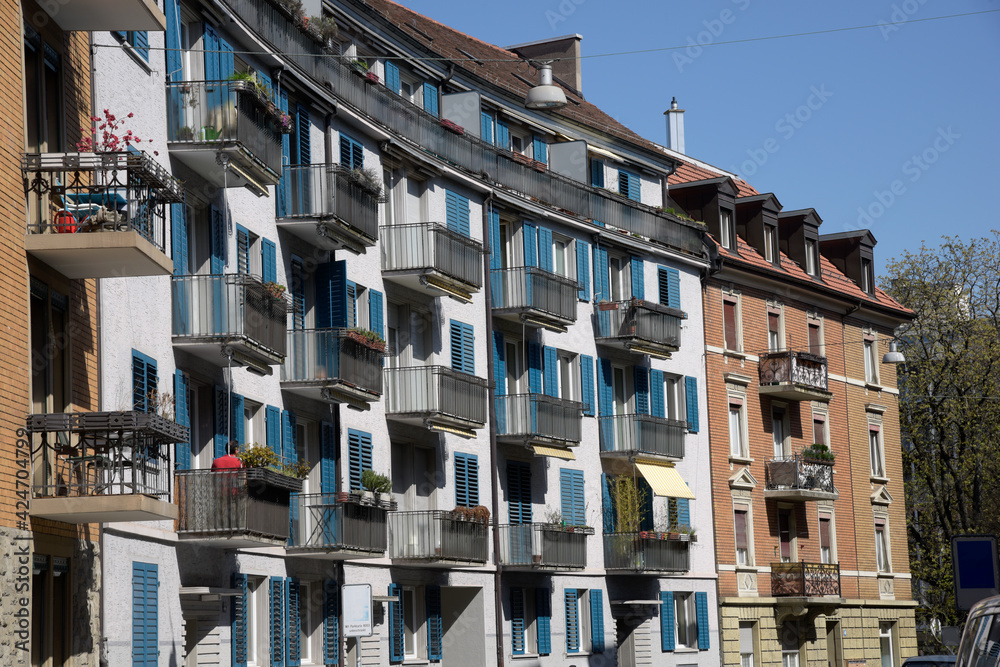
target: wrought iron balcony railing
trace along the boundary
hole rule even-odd
[[[581,439],[582,403],[549,396],[542,394],[531,393],[495,397],[496,405],[496,437],[508,439],[553,441],[563,445],[579,443]]]
[[[435,222],[418,223],[387,226],[381,229],[382,243],[382,270],[390,278],[397,274],[401,276],[418,276],[419,282],[437,288],[443,278],[445,286],[465,292],[462,296],[468,299],[468,293],[478,291],[482,284],[482,261],[483,247],[481,243]]]
[[[683,572],[690,570],[689,542],[680,540],[666,540],[655,537],[642,537],[640,533],[604,533],[604,546],[605,570],[611,570],[642,572]]]
[[[595,337],[599,343],[618,346],[644,354],[665,358],[680,348],[681,321],[685,316],[684,312],[648,301],[634,299],[627,301],[604,303],[598,304],[595,315]]]
[[[540,523],[530,524],[505,524],[497,526],[500,533],[500,559],[503,566],[566,570],[586,568],[586,551],[587,537],[594,534],[594,529],[586,526],[572,527]]]
[[[488,523],[467,519],[451,512],[431,510],[423,511],[393,512],[389,517],[390,545],[390,557],[394,559],[410,560],[472,562],[485,563],[488,552]]]
[[[822,400],[829,397],[828,382],[828,370],[826,357],[804,352],[788,350],[761,354],[759,364],[759,375],[760,393],[778,396],[794,400]]]
[[[534,267],[518,267],[520,268],[496,269],[491,271],[493,301],[492,306],[494,311],[549,318],[564,326],[575,321],[579,287],[577,281]]]
[[[354,502],[337,502],[337,494],[293,494],[291,501],[293,506],[290,535],[287,548],[291,553],[327,552],[333,555],[340,553],[376,556],[384,555],[387,548],[387,512],[385,508],[372,505],[364,505]]]
[[[379,193],[371,191],[355,173],[334,163],[285,166],[277,189],[276,214],[279,224],[310,240],[319,234],[321,241],[328,239],[335,247],[341,242],[365,247],[374,245],[379,238],[378,213]],[[301,222],[319,222],[319,226],[302,227]],[[332,240],[331,235],[341,238]]]
[[[601,453],[648,454],[678,459],[683,458],[685,451],[685,435],[687,428],[686,422],[641,414],[630,414],[598,417]]]
[[[421,419],[441,420],[472,428],[480,428],[486,424],[487,418],[489,388],[486,380],[442,366],[416,366],[385,369],[386,383],[386,415],[411,416]]]
[[[790,499],[822,499],[835,498],[838,494],[833,482],[833,462],[808,460],[796,455],[789,457],[773,459],[765,462],[765,496],[770,497],[782,497]]]
[[[829,564],[798,562],[777,562],[770,564],[771,570],[771,594],[775,597],[810,597],[833,596],[839,597],[841,593],[839,564]]]
[[[369,345],[348,329],[331,328],[327,329],[294,329],[288,332],[287,355],[281,371],[281,381],[284,388],[323,389],[333,388],[351,395],[353,399],[364,401],[377,400],[383,392],[383,370],[382,363],[385,352]]]

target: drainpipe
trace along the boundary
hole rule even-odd
[[[499,477],[498,454],[495,428],[489,428],[491,468],[492,472],[491,497],[493,521],[493,545],[495,568],[495,621],[497,642],[496,649],[498,667],[504,667],[504,651],[503,644],[504,628],[502,616],[502,567],[500,557],[500,538],[498,529],[499,493]],[[489,252],[483,254],[484,276],[484,290],[486,313],[486,340],[487,354],[492,355],[493,338],[490,257],[493,249],[489,247]],[[490,212],[492,208],[493,196],[492,189],[483,202],[482,227],[484,246],[489,246],[490,232]],[[494,391],[495,382],[493,360],[488,357],[487,368],[487,378],[490,393]],[[488,401],[488,418],[491,425],[496,425],[496,403],[492,395]]]

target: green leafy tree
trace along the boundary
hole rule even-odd
[[[939,248],[921,247],[917,253],[907,252],[890,264],[883,286],[890,295],[915,312],[915,319],[899,332],[906,361],[900,369],[900,406],[909,546],[915,598],[921,603],[917,611],[918,627],[959,626],[965,619],[955,608],[950,540],[955,535],[1000,533],[1000,232],[992,231],[990,236],[966,242],[945,236]],[[931,653],[941,652],[940,636],[927,632],[920,647]]]

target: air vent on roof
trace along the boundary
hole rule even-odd
[[[401,23],[401,27],[405,27],[422,36],[429,41],[432,42],[434,41],[432,37],[427,33],[416,26],[415,18],[410,25],[406,23],[402,24]]]
[[[460,48],[456,47],[456,50],[474,62],[478,65],[483,66],[484,62],[472,54]]]

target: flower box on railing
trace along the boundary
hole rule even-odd
[[[693,533],[673,532],[649,531],[639,531],[639,535],[640,539],[644,539],[658,541],[669,541],[694,542],[698,541],[697,535]]]
[[[258,483],[263,485],[295,492],[300,492],[304,483],[301,479],[283,474],[269,468],[245,468],[245,476],[248,484],[254,483]]]
[[[380,340],[374,332],[368,332],[356,330],[349,330],[345,332],[345,337],[367,348],[381,352],[385,352],[386,345],[384,340]]]
[[[379,76],[372,72],[367,72],[364,77],[366,83],[371,84],[379,84],[380,80]]]
[[[447,119],[440,119],[440,125],[446,129],[458,135],[464,135],[465,133],[464,127],[463,127],[452,121]]]
[[[368,506],[375,507],[389,511],[395,511],[398,505],[396,500],[389,495],[383,494],[377,494],[367,491],[354,491],[350,492],[339,492],[336,497],[337,502],[354,504],[362,506]]]
[[[545,532],[551,532],[572,533],[586,535],[591,535],[595,534],[595,530],[593,527],[580,525],[567,525],[551,523],[549,524],[544,524],[539,528]]]

